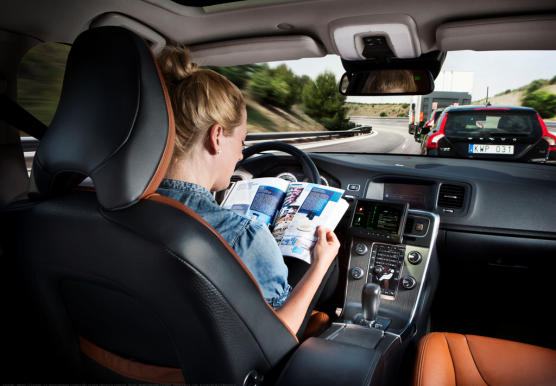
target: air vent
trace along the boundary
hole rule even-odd
[[[461,186],[442,184],[440,188],[437,205],[438,207],[455,209],[459,209],[463,207],[464,202],[465,188]]]
[[[414,223],[414,218],[410,217],[408,217],[406,221],[405,227],[404,230],[404,234],[409,234],[413,231]]]

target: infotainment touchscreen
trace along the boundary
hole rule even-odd
[[[354,235],[370,238],[388,241],[394,243],[400,243],[402,238],[409,206],[407,203],[395,203],[376,200],[361,199],[356,201],[354,213],[350,225],[350,233]]]
[[[414,185],[406,184],[384,183],[384,191],[383,200],[393,202],[404,202],[408,203],[412,209],[419,209],[430,210],[431,206],[429,202],[432,196],[430,191],[432,187],[425,185]]]

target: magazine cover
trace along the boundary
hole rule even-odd
[[[276,215],[278,209],[281,205],[288,188],[289,182],[285,180],[274,178],[260,178],[247,181],[238,181],[234,187],[233,192],[229,194],[222,206],[223,208],[230,209],[240,214],[262,222],[268,226],[272,223]]]
[[[321,225],[334,229],[347,208],[348,203],[341,199],[344,190],[308,183],[292,183],[285,196],[284,202],[277,217],[273,231],[273,235],[278,244],[283,255],[297,257],[311,264],[311,250],[317,239],[317,227]]]

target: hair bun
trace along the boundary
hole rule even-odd
[[[161,72],[166,83],[170,83],[177,84],[189,77],[198,70],[198,66],[196,63],[192,63],[189,49],[185,47],[166,46],[158,55],[157,59]]]

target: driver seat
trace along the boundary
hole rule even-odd
[[[297,337],[266,302],[256,282],[233,250],[210,225],[183,204],[154,193],[169,165],[174,143],[174,122],[167,91],[153,56],[145,42],[131,31],[118,27],[101,27],[83,32],[75,41],[68,58],[61,98],[54,120],[42,139],[34,160],[28,192],[13,200],[0,214],[0,242],[14,282],[10,290],[16,308],[10,312],[19,328],[10,333],[20,349],[21,381],[126,383],[231,383],[243,385],[249,376],[253,379],[280,367],[298,345]],[[93,180],[95,189],[83,188],[79,185],[87,175]]]

